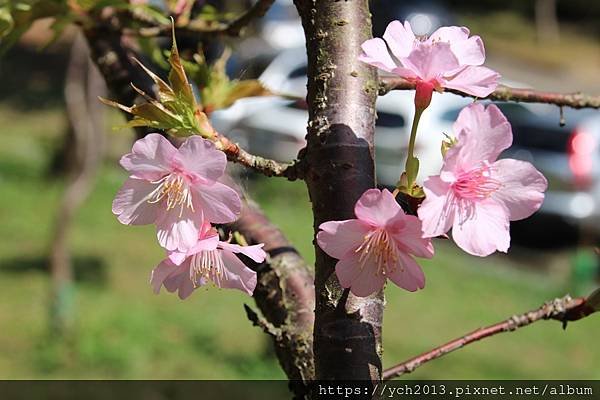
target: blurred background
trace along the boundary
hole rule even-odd
[[[119,224],[111,212],[112,198],[126,177],[117,160],[130,149],[135,134],[127,129],[113,129],[124,124],[123,116],[84,98],[72,80],[85,73],[89,92],[102,94],[104,89],[90,64],[72,54],[85,52],[73,29],[67,29],[58,41],[46,49],[49,21],[39,21],[0,61],[0,124],[3,138],[0,148],[0,375],[1,379],[253,379],[284,378],[267,338],[245,318],[242,305],[253,300],[235,291],[198,290],[185,302],[170,294],[154,295],[148,283],[151,269],[164,257],[151,226],[130,228]],[[384,319],[385,367],[474,329],[538,306],[544,301],[564,294],[585,295],[598,285],[600,278],[597,246],[600,227],[600,112],[564,110],[540,105],[500,104],[514,126],[514,145],[505,155],[530,161],[548,177],[550,184],[543,209],[531,219],[513,224],[511,252],[482,259],[468,256],[446,241],[437,240],[435,260],[422,262],[428,281],[424,291],[409,294],[392,285],[386,290],[387,306]],[[373,0],[374,34],[381,35],[390,19],[409,20],[417,33],[426,35],[442,25],[465,25],[485,40],[488,66],[501,72],[506,83],[546,90],[600,94],[600,3],[581,0],[447,0],[443,1]],[[565,332],[557,322],[542,323],[478,343],[417,370],[410,378],[421,379],[600,379],[599,318],[591,317],[570,325]],[[303,33],[291,0],[280,0],[241,42],[235,43],[228,69],[232,77],[259,78],[270,88],[298,96],[305,95],[306,69]],[[285,161],[294,158],[303,145],[307,115],[305,102],[265,98],[242,100],[229,109],[212,115],[215,126],[253,152]],[[303,183],[260,177],[233,170],[242,186],[284,231],[308,261],[313,263],[311,207]],[[396,92],[379,99],[377,129],[378,183],[393,186],[403,164],[405,138],[412,117],[411,92]],[[423,119],[417,151],[426,175],[439,169],[439,143],[467,101],[453,95],[436,95]],[[55,299],[49,266],[51,262],[66,266],[60,273],[74,282]],[[87,148],[73,147],[80,126],[92,122],[97,129]],[[69,118],[65,104],[84,105],[83,118]],[[225,9],[244,9],[241,1],[211,2]],[[68,321],[69,330],[57,329],[56,320]]]

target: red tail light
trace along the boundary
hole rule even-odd
[[[598,144],[596,138],[588,132],[575,130],[570,136],[568,144],[568,154],[569,166],[575,178],[575,182],[576,186],[587,186],[591,181],[591,176],[593,165],[593,156]]]

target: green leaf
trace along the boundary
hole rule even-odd
[[[600,311],[600,289],[596,289],[592,294],[588,296],[586,303],[589,306],[594,310],[596,311]]]
[[[234,83],[229,91],[228,95],[222,103],[222,107],[225,108],[230,106],[236,101],[243,98],[249,97],[266,96],[270,96],[274,94],[259,81],[257,80],[243,80],[241,81],[234,81]]]
[[[177,47],[174,28],[173,25],[172,36],[173,42],[169,59],[171,69],[169,73],[168,79],[173,91],[177,93],[179,97],[190,105],[196,106],[195,98],[191,86],[188,81],[184,68],[181,61]]]
[[[14,21],[11,14],[9,4],[5,4],[0,7],[0,38],[5,36],[12,31],[14,25]]]
[[[419,167],[419,162],[418,158],[409,155],[409,156],[406,163],[406,172],[408,184],[409,187],[412,187],[418,175]]]
[[[102,102],[132,115],[133,119],[127,125],[134,127],[145,126],[163,130],[172,136],[183,137],[198,134],[207,138],[213,137],[215,133],[206,116],[197,103],[178,54],[175,40],[169,59],[170,69],[168,83],[137,60],[136,61],[155,83],[158,89],[158,99],[155,99],[133,85],[132,86],[146,102],[131,106],[126,106],[110,100],[101,99]]]

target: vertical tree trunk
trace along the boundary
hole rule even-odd
[[[540,43],[546,43],[551,42],[555,43],[559,41],[560,36],[559,25],[556,9],[557,7],[556,0],[536,0],[535,5],[535,17],[537,34],[537,38]]]
[[[295,0],[305,30],[308,60],[308,95],[309,113],[307,147],[304,155],[307,167],[305,178],[313,207],[315,233],[322,222],[355,218],[353,210],[355,203],[362,193],[375,185],[373,151],[373,140],[375,117],[375,102],[377,94],[377,79],[375,70],[357,60],[361,43],[371,37],[371,19],[367,0]],[[378,381],[381,376],[381,329],[384,299],[382,293],[366,298],[357,298],[341,288],[334,271],[337,260],[330,258],[316,245],[315,283],[316,295],[316,308],[314,338],[316,379],[361,380]]]
[[[103,109],[98,105],[97,96],[106,94],[104,84],[98,72],[88,59],[89,53],[83,36],[77,36],[72,47],[71,59],[68,66],[65,90],[65,97],[70,126],[73,132],[72,138],[74,142],[76,161],[72,164],[74,169],[69,176],[64,193],[58,208],[52,239],[50,254],[50,266],[52,281],[52,289],[50,307],[50,320],[51,330],[56,333],[66,333],[69,329],[73,319],[72,278],[72,266],[68,243],[69,234],[75,214],[92,189],[97,170],[100,166],[103,144]]]

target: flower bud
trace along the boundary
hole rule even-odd
[[[433,83],[425,81],[417,81],[416,83],[415,106],[417,110],[422,110],[426,109],[429,105],[431,101],[432,97],[432,93],[435,87]]]

